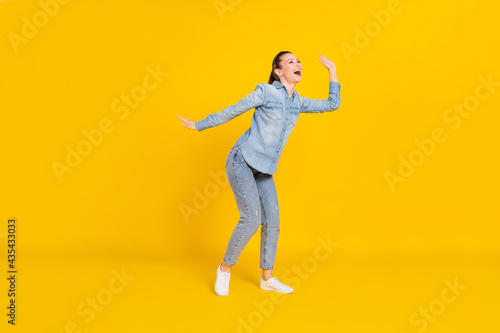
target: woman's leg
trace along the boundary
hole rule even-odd
[[[266,280],[272,277],[272,272],[276,255],[278,239],[280,231],[280,224],[278,198],[273,176],[268,174],[258,173],[255,177],[261,203],[262,216],[261,239],[261,250],[260,265],[263,272],[262,276]]]
[[[261,221],[261,204],[257,186],[253,171],[244,160],[240,152],[240,148],[237,147],[231,150],[226,163],[226,170],[227,176],[235,197],[240,216],[239,220],[230,238],[223,260],[224,265],[221,266],[221,270],[227,272],[231,270],[226,266],[234,266],[243,249],[259,228]]]
[[[262,269],[262,275],[260,283],[260,288],[264,290],[269,290],[281,293],[292,293],[295,289],[281,282],[275,277],[272,276],[276,254],[278,238],[280,231],[279,209],[276,189],[272,175],[258,173],[255,177],[260,197],[262,214],[261,241],[261,260],[260,264]]]

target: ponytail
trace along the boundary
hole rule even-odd
[[[276,76],[274,72],[274,70],[273,70],[270,75],[269,79],[268,84],[271,84],[276,80],[280,81],[278,80],[280,79],[275,79],[275,75]]]
[[[281,56],[288,53],[292,53],[288,51],[281,51],[274,57],[272,65],[272,70],[269,79],[268,84],[272,84],[275,81],[280,81],[279,78],[274,71],[275,69],[279,69],[281,68],[280,64],[281,60]]]

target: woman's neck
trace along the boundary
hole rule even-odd
[[[290,98],[293,94],[295,87],[296,83],[290,83],[284,80],[281,80],[284,82],[280,82],[287,90],[289,96]]]

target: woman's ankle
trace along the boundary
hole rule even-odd
[[[224,263],[223,262],[220,266],[220,270],[223,272],[230,273],[231,271],[232,266],[228,265]]]
[[[272,278],[272,269],[262,269],[262,279],[266,281],[271,278]]]

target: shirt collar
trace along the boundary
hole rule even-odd
[[[288,95],[288,93],[286,87],[278,81],[275,80],[272,84],[274,86],[278,89],[281,88],[283,88]],[[296,92],[295,89],[292,95],[293,98],[296,94]]]

